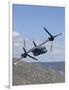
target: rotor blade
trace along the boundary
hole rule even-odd
[[[44,29],[48,34],[49,35],[52,37],[52,36],[46,28],[44,26]]]
[[[28,56],[35,60],[39,60],[37,59],[36,58],[31,56],[27,53],[25,48],[23,48],[23,49],[27,56]]]
[[[51,41],[51,46],[50,51],[52,51],[53,43],[53,41]]]
[[[26,49],[23,47],[24,52],[26,53]]]
[[[61,33],[56,35],[55,34],[54,38],[59,36],[63,34]]]
[[[39,60],[38,59],[28,54],[26,55],[35,60]]]
[[[24,47],[26,50],[26,44],[24,39]]]

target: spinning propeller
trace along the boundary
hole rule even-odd
[[[26,58],[27,56],[35,60],[39,60],[38,59],[32,56],[27,53],[25,48],[23,47],[24,52],[21,56],[23,57],[21,58]]]
[[[51,46],[50,50],[52,51],[53,43],[54,39],[62,34],[63,33],[60,33],[54,36],[51,34],[50,34],[48,30],[44,27],[44,29],[48,34],[50,37],[48,37],[48,41],[51,41]]]
[[[18,64],[19,62],[22,58],[26,58],[27,56],[35,60],[39,60],[38,59],[28,54],[26,50],[26,44],[24,39],[24,48],[23,46],[24,53],[22,53],[20,58],[14,63],[16,66],[17,62]]]

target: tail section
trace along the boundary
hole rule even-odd
[[[36,43],[33,41],[34,46],[37,47]]]

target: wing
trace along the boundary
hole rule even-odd
[[[48,39],[46,40],[40,44],[35,47],[34,47],[27,51],[27,53],[29,53],[33,50],[41,46],[49,41]]]
[[[39,47],[48,42],[50,40],[48,39],[46,40],[42,43],[37,46],[38,47]]]
[[[20,61],[22,57],[20,57],[15,63],[14,61],[15,66],[18,62],[19,64],[19,60]]]

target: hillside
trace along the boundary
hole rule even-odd
[[[37,63],[41,66],[42,66],[42,68],[48,69],[46,68],[50,69],[50,68],[55,70],[65,72],[65,62],[64,61],[62,62],[34,62]]]
[[[65,76],[63,72],[61,71],[57,71],[53,69],[46,69],[42,68],[38,63],[33,64],[35,63],[28,63],[24,61],[20,61],[19,63],[15,65],[13,63],[13,78],[12,82],[13,80],[13,85],[22,85],[35,84],[39,84],[54,83],[60,83],[65,81]],[[14,61],[16,61],[15,58]]]

